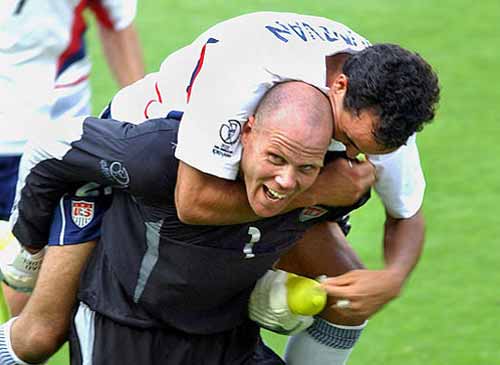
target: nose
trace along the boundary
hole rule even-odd
[[[285,191],[290,191],[295,189],[297,185],[297,182],[296,173],[292,167],[288,167],[281,170],[279,174],[275,176],[275,181],[280,187],[282,189]]]

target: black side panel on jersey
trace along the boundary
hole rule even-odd
[[[307,227],[330,218],[337,220],[354,207],[339,208],[331,207],[324,209],[325,214],[306,221],[300,219],[301,209],[282,215],[245,224],[226,226],[192,226],[183,224],[177,217],[171,184],[162,187],[165,181],[158,178],[158,182],[151,181],[151,189],[146,189],[148,182],[140,189],[132,187],[115,193],[112,205],[104,220],[101,240],[83,276],[79,298],[96,311],[124,325],[146,328],[173,327],[188,333],[207,334],[225,331],[246,321],[248,298],[255,282],[287,250],[299,239]],[[136,169],[174,167],[175,162],[167,163],[167,157],[162,165],[146,164],[143,160],[147,156],[138,152],[135,161]],[[172,196],[157,200],[162,191],[167,191]],[[134,166],[129,160],[126,166]],[[137,194],[130,194],[131,190],[137,191]]]
[[[247,317],[248,298],[254,284],[301,235],[302,229],[286,215],[246,224],[221,227],[211,226],[188,226],[179,221],[174,206],[151,207],[140,202],[126,191],[115,192],[112,204],[104,219],[101,239],[83,276],[79,298],[96,311],[126,325],[145,328],[173,327],[189,333],[208,334],[227,330],[243,322]]]

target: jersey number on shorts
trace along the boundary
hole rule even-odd
[[[247,259],[255,257],[255,255],[253,252],[253,245],[259,241],[261,237],[261,233],[259,229],[255,227],[251,226],[250,226],[248,230],[248,233],[251,237],[250,242],[246,243],[243,249],[243,253],[245,253],[245,258]]]

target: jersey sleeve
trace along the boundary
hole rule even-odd
[[[249,61],[238,57],[240,56],[230,52],[224,42],[211,38],[201,48],[197,62],[193,62],[193,71],[190,82],[186,87],[186,93],[187,103],[180,127],[178,146],[176,152],[176,157],[187,164],[203,172],[227,179],[235,179],[238,172],[242,149],[240,141],[240,135],[241,129],[255,108],[260,98],[270,86],[265,80],[272,82],[272,75],[266,73],[265,69],[256,66],[250,67],[245,63]]]
[[[119,31],[129,26],[133,21],[135,17],[137,9],[137,0],[89,0],[89,6],[95,15],[100,24],[108,28]]]
[[[176,128],[163,121],[153,120],[137,125],[124,123],[109,119],[103,120],[95,118],[74,118],[74,120],[54,123],[52,129],[46,130],[43,137],[29,143],[21,161],[16,197],[11,218],[11,224],[15,235],[22,244],[39,249],[47,244],[53,213],[62,196],[89,182],[118,189],[126,190],[140,198],[152,201],[163,198],[175,188],[176,167],[171,143],[175,142]],[[175,164],[161,169],[166,162]]]
[[[408,218],[414,215],[420,208],[423,202],[425,187],[425,181],[420,162],[419,154],[416,142],[416,136],[415,134],[408,139],[407,144],[390,154],[382,155],[370,155],[369,159],[374,165],[376,169],[377,179],[374,187],[377,193],[380,197],[389,215],[395,218]]]
[[[325,56],[340,52],[355,52],[366,47],[367,42],[344,26],[322,18],[305,16],[291,13],[268,13],[264,12],[241,16],[219,24],[209,30],[193,44],[199,49],[197,60],[193,62],[193,72],[189,83],[186,88],[188,100],[179,133],[179,143],[176,156],[185,163],[203,172],[227,179],[235,179],[242,151],[239,136],[242,126],[253,113],[258,103],[267,90],[277,83],[293,80],[303,81],[326,91]]]
[[[139,122],[154,117],[165,117],[167,113],[162,102],[162,96],[158,87],[157,74],[153,73],[147,75],[141,79],[119,90],[112,100],[109,106],[110,117],[116,120],[127,121],[135,121]]]

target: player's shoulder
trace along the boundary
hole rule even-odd
[[[136,139],[146,147],[147,153],[158,153],[158,156],[168,155],[168,158],[173,157],[173,151],[177,144],[177,138],[179,126],[179,120],[163,118],[159,118],[155,119],[150,119],[138,124],[126,124],[132,129],[126,136],[127,139],[135,140]]]
[[[117,140],[111,142],[112,148],[122,151],[122,162],[130,179],[130,190],[134,195],[142,197],[149,201],[153,201],[151,197],[163,196],[175,186],[178,162],[174,155],[177,142],[178,120],[160,118],[147,120],[139,124],[121,123],[125,130]]]
[[[419,155],[416,138],[416,133],[415,133],[409,137],[405,144],[390,153],[378,155],[368,155],[368,159],[376,166],[381,165],[386,165],[393,164],[397,161],[401,161],[401,165],[405,159],[419,159]]]
[[[149,154],[156,155],[162,155],[165,146],[170,144],[170,142],[176,143],[178,126],[179,121],[160,118],[147,120],[137,124],[124,122],[111,119],[101,119],[92,117],[88,117],[84,119],[81,137],[77,139],[73,139],[72,145],[87,150],[94,149],[111,154],[123,156],[127,159],[133,159],[139,156],[144,157]]]
[[[148,144],[148,149],[154,148],[156,147],[161,148],[166,141],[176,141],[179,126],[179,122],[178,120],[163,118],[156,118],[154,119],[148,119],[138,123],[119,122],[115,121],[113,122],[117,124],[115,128],[122,129],[122,132],[115,134],[118,138],[137,141],[137,143],[144,143]]]

